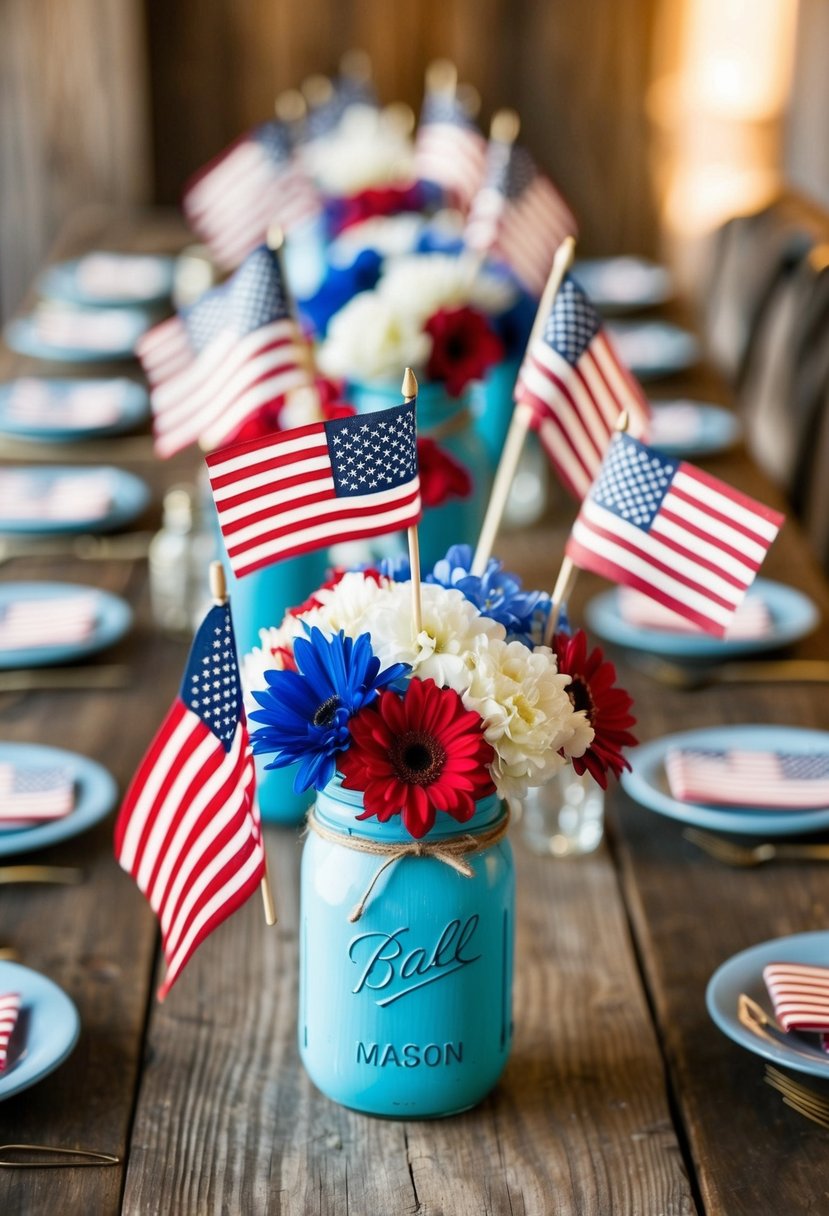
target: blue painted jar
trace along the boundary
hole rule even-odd
[[[517,357],[503,361],[489,368],[484,379],[473,386],[473,410],[476,430],[486,450],[493,470],[497,468],[514,410],[514,389],[521,362]]]
[[[458,398],[450,396],[441,382],[420,384],[417,400],[417,424],[419,438],[430,438],[444,451],[467,470],[472,479],[472,491],[467,498],[454,497],[438,507],[426,508],[418,528],[422,570],[428,572],[454,542],[476,545],[489,496],[492,475],[489,458],[480,435],[476,432],[473,413],[471,384]],[[349,385],[349,399],[359,412],[372,412],[390,407],[401,402],[399,385],[354,382]],[[405,551],[405,535],[399,539],[399,552]]]
[[[363,806],[361,793],[344,790],[337,778],[318,796],[314,815],[326,838],[311,829],[304,847],[302,864],[299,1050],[311,1079],[329,1098],[360,1112],[391,1118],[440,1117],[468,1109],[483,1099],[501,1075],[511,1047],[511,999],[514,920],[514,877],[511,846],[505,837],[462,856],[473,872],[468,878],[433,856],[404,856],[387,865],[371,890],[360,920],[348,920],[387,857],[355,850],[348,841],[408,845],[413,843],[398,817],[388,823],[356,820]],[[464,825],[441,813],[424,843],[430,845],[505,827],[504,805],[494,796],[479,801],[474,817]]]

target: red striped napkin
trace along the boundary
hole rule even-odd
[[[636,628],[692,635],[709,636],[691,622],[659,603],[631,588],[621,587],[617,591],[619,612],[623,621]],[[773,623],[766,601],[759,595],[751,595],[744,600],[736,611],[725,635],[725,641],[759,639],[767,636],[773,631]]]
[[[55,391],[48,382],[31,377],[24,377],[15,382],[6,402],[5,415],[12,421],[47,428],[75,428],[105,426],[115,422],[121,414],[128,382],[123,380],[103,381],[99,384],[89,383],[63,391]]]
[[[829,967],[824,967],[793,963],[773,963],[766,966],[763,971],[763,978],[772,1003],[776,1020],[784,1031],[808,1031],[820,1033],[824,1051],[829,1044]]]
[[[8,1060],[8,1051],[10,1040],[18,1020],[21,1004],[21,995],[16,993],[0,994],[0,1072],[5,1070]]]
[[[666,755],[665,766],[671,794],[678,801],[721,806],[740,806],[765,809],[790,810],[820,809],[829,806],[829,753],[789,753],[772,751],[725,749],[670,749]]]
[[[75,281],[87,296],[104,300],[151,300],[164,295],[168,287],[168,273],[164,260],[151,255],[131,255],[103,252],[97,252],[84,256],[76,266]]]
[[[35,334],[40,341],[48,345],[73,350],[105,351],[120,352],[132,349],[136,336],[136,322],[132,312],[125,310],[92,308],[84,310],[57,303],[46,303],[38,306],[30,316]]]
[[[0,518],[6,520],[29,520],[65,522],[101,519],[109,512],[113,499],[113,481],[108,473],[83,474],[74,472],[47,477],[34,477],[25,470],[4,470],[0,475]]]
[[[66,767],[32,768],[17,767],[8,762],[0,762],[0,829],[16,828],[59,819],[69,814],[74,806],[74,784],[71,772]]]
[[[9,603],[0,613],[0,652],[58,645],[70,645],[84,641],[93,633],[97,620],[96,601],[92,596],[73,595],[63,598],[24,600]]]

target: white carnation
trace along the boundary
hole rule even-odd
[[[302,619],[309,628],[316,626],[328,634],[335,634],[342,630],[348,636],[356,639],[366,628],[364,621],[369,608],[383,593],[375,579],[367,577],[360,571],[348,571],[335,586],[317,591],[314,597],[320,602],[320,606],[303,613]]]
[[[425,225],[425,220],[421,215],[409,212],[391,216],[372,217],[350,227],[333,241],[328,251],[328,258],[333,265],[342,267],[351,265],[362,250],[369,249],[375,250],[383,257],[399,257],[412,251]]]
[[[481,271],[475,255],[453,255],[434,253],[412,255],[394,259],[384,271],[377,288],[378,294],[396,310],[407,309],[416,314],[421,324],[441,308],[451,309],[469,306],[489,315],[497,315],[507,310],[515,300],[515,288],[504,279]]]
[[[408,308],[395,309],[375,292],[363,292],[355,296],[332,320],[325,340],[319,348],[318,357],[319,366],[326,374],[356,380],[399,380],[402,367],[422,368],[428,360],[431,350],[431,338],[423,332],[419,321]]]
[[[248,715],[255,709],[261,708],[252,696],[253,691],[263,691],[267,686],[266,671],[282,670],[284,666],[280,650],[292,650],[294,637],[302,630],[297,618],[286,616],[281,626],[264,628],[259,631],[260,646],[254,647],[241,658],[240,671],[245,711]]]
[[[372,107],[353,106],[346,113],[335,131],[308,144],[303,151],[303,160],[323,190],[330,195],[349,195],[373,186],[409,181],[414,177],[412,144],[409,136],[391,116]]]

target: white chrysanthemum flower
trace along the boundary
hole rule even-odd
[[[528,787],[545,783],[566,761],[559,751],[573,739],[577,729],[576,716],[566,690],[570,677],[558,673],[554,654],[547,646],[531,650],[520,642],[483,638],[477,640],[469,659],[471,668],[469,684],[463,695],[464,706],[480,714],[484,722],[484,735],[497,755],[492,767],[493,779],[500,797],[520,798]]]
[[[365,618],[370,607],[384,593],[374,578],[366,577],[361,571],[348,571],[335,586],[317,591],[315,597],[321,605],[304,612],[301,618],[308,628],[318,627],[326,633],[333,634],[343,630],[346,635],[356,639],[361,633],[366,631]]]
[[[423,368],[431,352],[432,339],[423,333],[418,319],[409,308],[395,309],[375,292],[363,292],[355,296],[332,320],[325,340],[318,349],[318,365],[326,374],[356,380],[399,380],[401,367]]]
[[[329,261],[336,266],[350,266],[360,252],[366,249],[376,250],[382,257],[399,257],[412,252],[426,223],[423,215],[408,212],[396,215],[372,217],[348,228],[331,243],[328,252]]]
[[[260,645],[253,648],[241,658],[240,671],[245,711],[248,715],[255,709],[261,708],[252,696],[253,691],[263,691],[267,686],[265,675],[267,671],[284,669],[281,651],[292,651],[294,637],[303,630],[297,618],[286,616],[281,626],[259,629]]]
[[[395,259],[386,267],[377,287],[378,294],[397,311],[406,309],[416,314],[422,324],[439,309],[469,306],[491,316],[503,313],[515,302],[515,288],[504,279],[482,271],[474,255],[453,255],[435,253],[413,255]]]
[[[414,176],[413,149],[410,137],[390,115],[373,107],[352,106],[335,131],[308,144],[303,151],[303,160],[323,190],[330,195],[349,195],[369,187],[412,180]]]
[[[410,664],[416,677],[422,679],[432,678],[438,686],[452,688],[460,694],[467,688],[472,675],[469,656],[478,637],[504,639],[506,630],[497,622],[481,614],[459,591],[429,584],[421,586],[422,629],[415,639],[413,631],[410,583],[398,583],[384,590],[366,613],[362,626],[371,634],[372,648],[384,667],[400,661]]]

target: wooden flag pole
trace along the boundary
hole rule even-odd
[[[407,533],[411,574],[412,600],[412,610],[414,633],[415,640],[422,630],[422,615],[419,542],[417,525],[413,524],[408,528]],[[416,401],[418,390],[418,383],[412,368],[406,367],[402,384],[402,393],[405,403],[410,403]]]
[[[447,93],[451,98],[455,96],[457,87],[458,77],[456,65],[450,60],[443,57],[430,62],[426,69],[425,80],[427,92]]]
[[[317,378],[317,370],[311,343],[305,339],[300,328],[296,303],[290,288],[286,272],[284,259],[285,239],[284,231],[278,221],[273,221],[267,231],[266,242],[268,247],[273,253],[279,265],[280,278],[285,297],[286,305],[296,326],[299,343],[304,355],[305,367],[312,381]]]
[[[550,646],[557,628],[563,605],[572,593],[579,571],[570,558],[565,556],[558,574],[552,596],[552,608],[546,624],[543,642],[545,646]],[[622,410],[615,425],[615,429],[620,432],[626,431],[629,424],[629,416],[627,410]]]
[[[532,411],[525,405],[520,404],[515,407],[501,456],[472,566],[472,573],[479,576],[483,574],[489,560],[532,419]],[[540,302],[531,334],[527,346],[528,351],[542,331],[559,289],[572,263],[575,251],[575,240],[569,236],[563,240],[556,253],[550,275]]]
[[[209,583],[211,595],[217,606],[224,606],[228,601],[226,578],[223,563],[218,560],[210,562],[209,571]],[[277,920],[274,900],[269,877],[267,855],[263,843],[262,847],[263,851],[264,872],[260,886],[264,908],[265,919],[268,926],[274,925]]]

